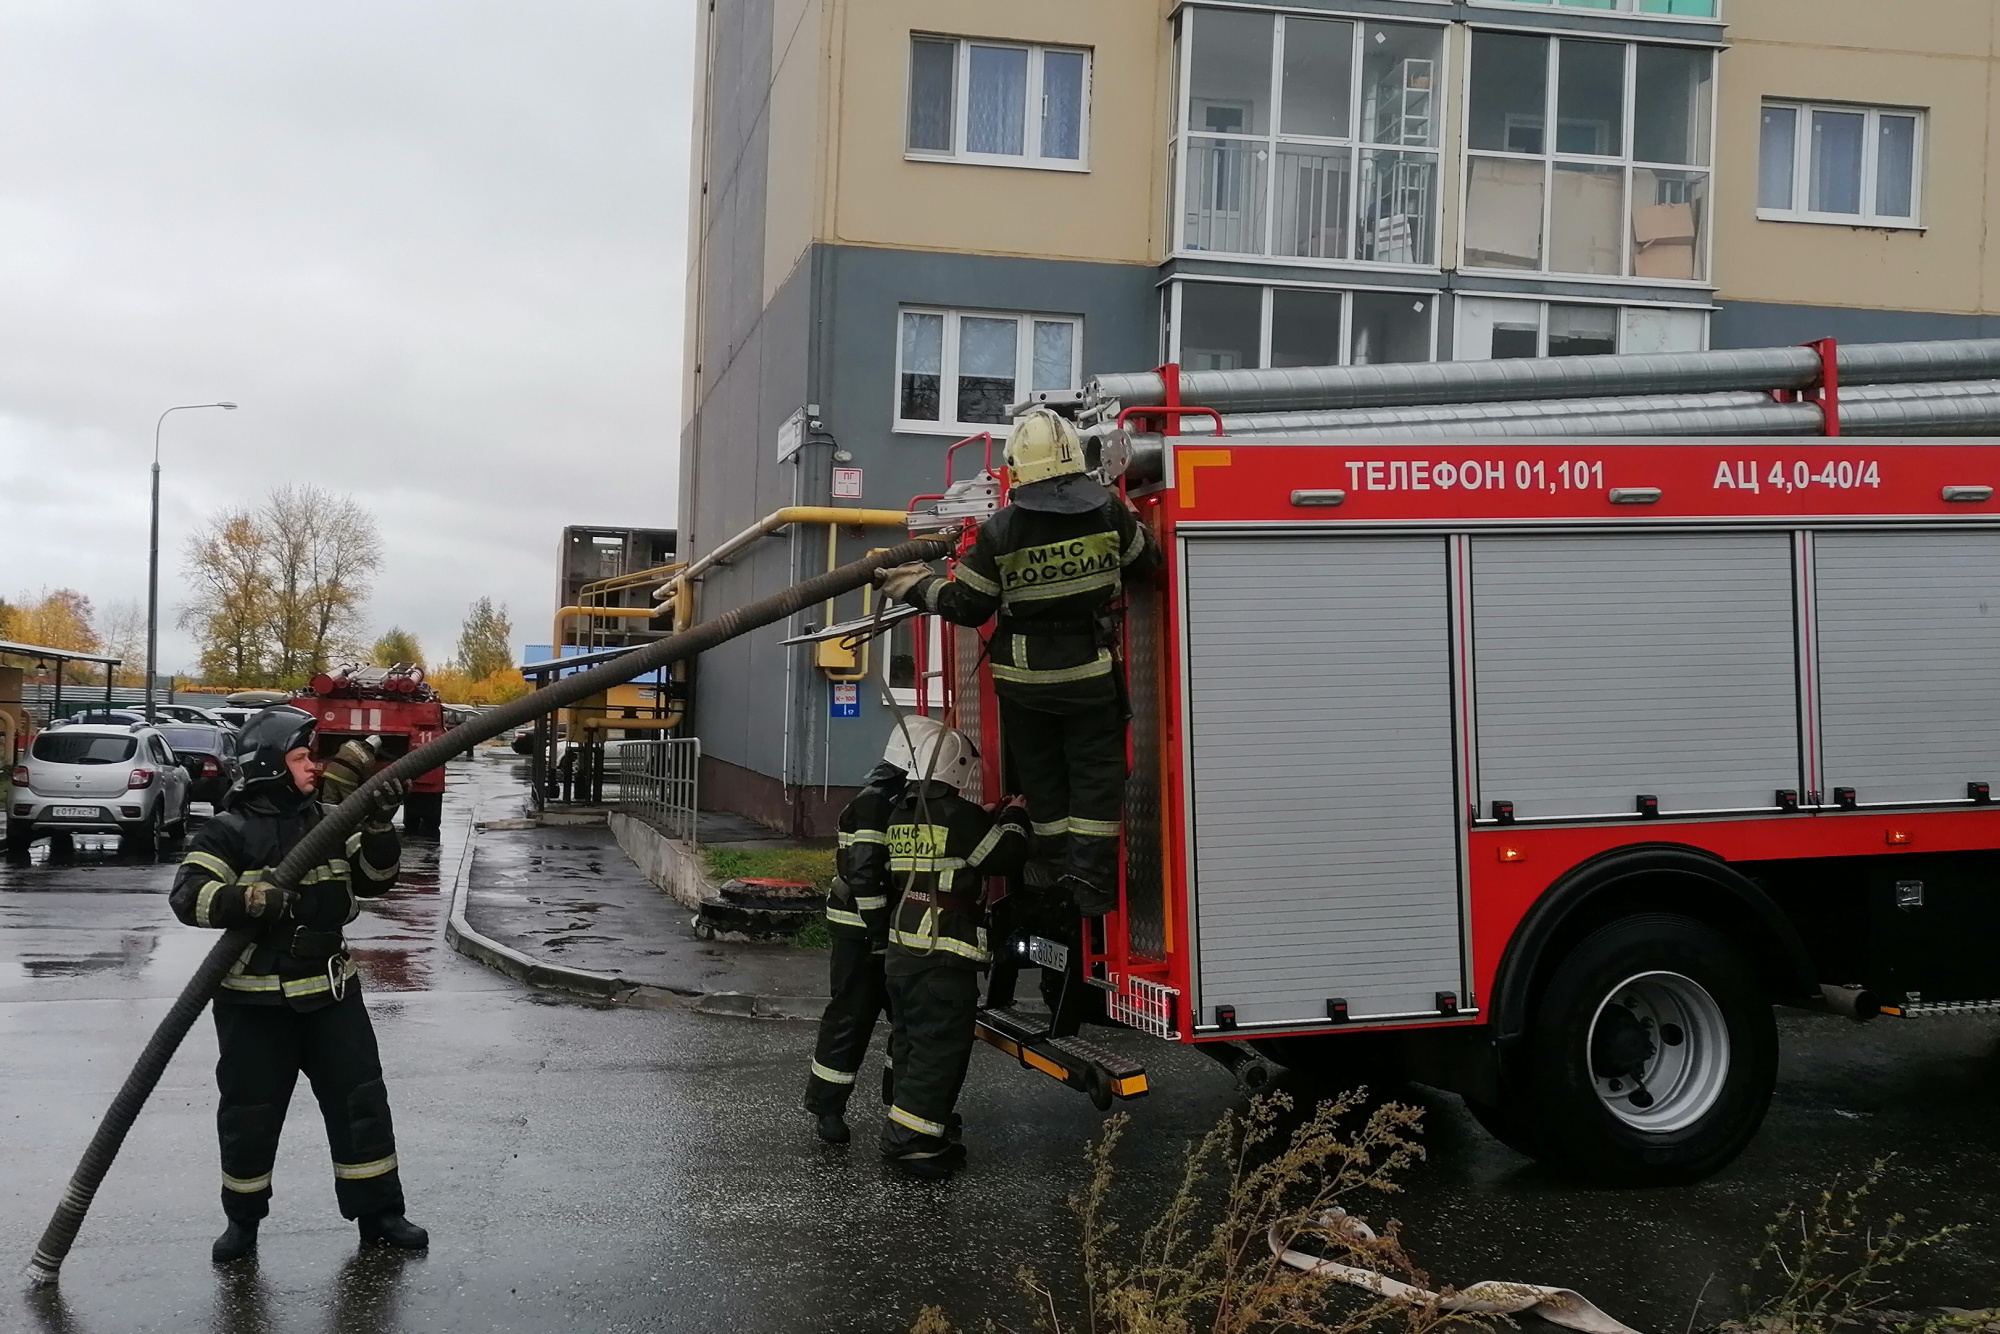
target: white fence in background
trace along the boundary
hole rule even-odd
[[[698,841],[698,780],[700,739],[691,737],[618,743],[619,807],[628,813],[649,820],[671,837],[692,843]]]

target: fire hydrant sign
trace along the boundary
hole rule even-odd
[[[862,495],[863,469],[859,468],[836,467],[832,471],[831,494],[834,499],[859,499]]]
[[[830,689],[829,717],[834,718],[856,718],[860,717],[859,684],[854,682],[831,682]]]

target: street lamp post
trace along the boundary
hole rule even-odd
[[[145,712],[148,723],[156,721],[155,690],[157,676],[158,585],[160,496],[160,450],[161,432],[166,416],[175,411],[211,408],[235,410],[238,405],[232,402],[215,402],[203,404],[173,406],[163,411],[156,423],[155,446],[151,470],[151,502],[145,694]]]

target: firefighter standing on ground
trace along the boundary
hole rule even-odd
[[[981,525],[975,544],[948,580],[921,563],[899,566],[882,576],[887,592],[960,625],[979,626],[998,613],[989,656],[1007,757],[1032,819],[1037,858],[1085,916],[1099,916],[1116,908],[1117,862],[1126,767],[1124,698],[1111,648],[1114,624],[1109,612],[1126,578],[1148,574],[1160,560],[1156,545],[1129,505],[1086,474],[1083,446],[1072,424],[1047,409],[1035,409],[1018,422],[1005,450],[1012,484],[1008,504]]]
[[[304,873],[295,891],[269,884],[270,873],[304,834],[322,818],[315,792],[324,767],[313,755],[315,718],[292,706],[274,706],[247,721],[238,742],[243,777],[222,810],[192,840],[169,898],[179,920],[198,927],[248,929],[256,938],[221,983],[213,1008],[220,1050],[217,1066],[223,1209],[229,1224],[212,1249],[217,1264],[236,1260],[255,1250],[259,1222],[268,1214],[279,1137],[298,1075],[305,1072],[319,1103],[331,1150],[336,1200],[344,1217],[358,1220],[362,1243],[422,1250],[429,1237],[405,1218],[392,1123],[374,1035],[341,928],[359,912],[355,896],[379,896],[392,888],[399,870],[399,842],[389,819],[402,795],[400,782],[383,789],[367,824],[348,839],[344,854]],[[353,787],[375,758],[356,742],[335,759]]]
[[[959,794],[974,774],[978,753],[964,733],[940,727],[912,733],[909,782],[890,812],[888,867],[892,883],[903,891],[891,917],[885,968],[890,996],[894,1096],[880,1142],[886,1160],[914,1177],[946,1177],[964,1163],[954,1110],[975,1039],[979,972],[990,964],[983,898],[984,880],[1018,871],[1027,854],[1026,817],[1015,807],[993,814]]]
[[[884,967],[890,912],[895,890],[889,870],[888,829],[892,804],[903,791],[911,763],[909,737],[941,726],[930,718],[914,718],[894,732],[883,756],[858,794],[843,809],[838,824],[837,877],[825,914],[831,940],[830,1001],[821,1020],[804,1106],[818,1118],[818,1136],[827,1143],[846,1144],[851,1136],[843,1115],[879,1015],[887,1011],[888,995]],[[883,1080],[884,1102],[890,1101],[890,1067]]]

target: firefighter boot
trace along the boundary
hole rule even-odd
[[[403,1214],[385,1211],[361,1216],[358,1221],[361,1240],[364,1246],[382,1246],[405,1250],[426,1250],[430,1241],[426,1230],[410,1222]]]
[[[225,1232],[216,1238],[212,1246],[212,1262],[218,1265],[225,1265],[253,1254],[257,1247],[258,1220],[247,1220],[232,1219],[228,1221]]]
[[[1119,904],[1115,888],[1104,888],[1078,875],[1066,875],[1058,883],[1058,888],[1069,896],[1075,904],[1080,915],[1084,917],[1101,917],[1115,910]]]
[[[918,1136],[885,1153],[885,1161],[906,1175],[923,1180],[944,1180],[965,1166],[966,1150],[961,1143],[929,1136]]]
[[[844,1145],[850,1142],[851,1132],[840,1110],[829,1110],[817,1113],[816,1133],[821,1140],[830,1145]]]

